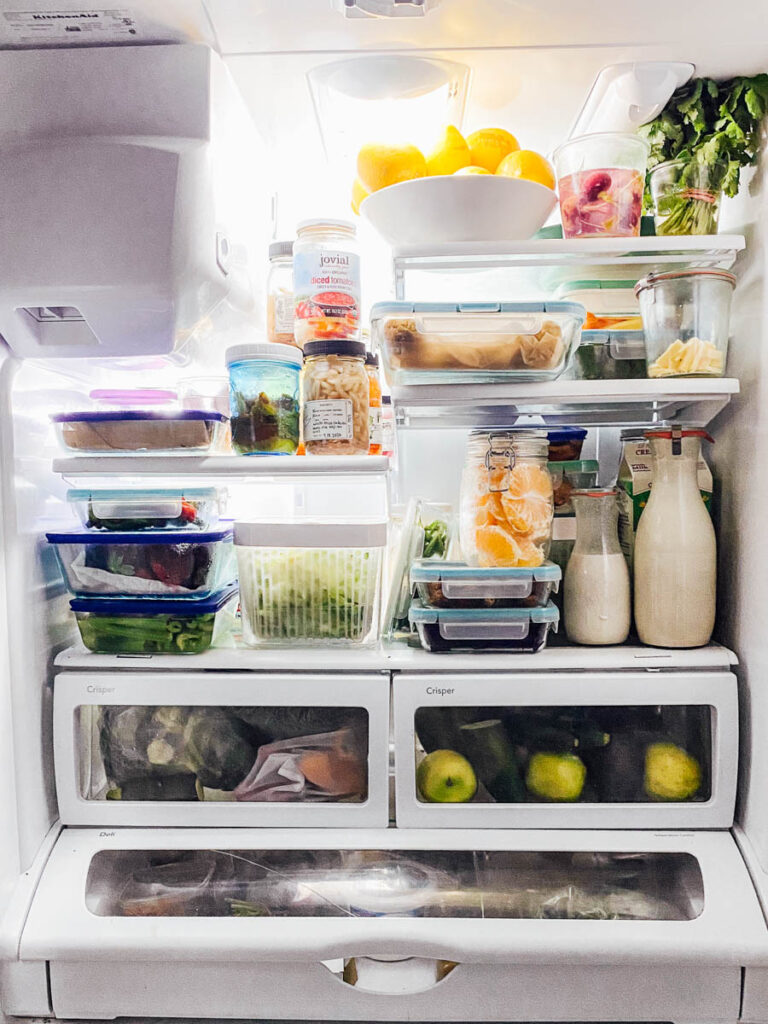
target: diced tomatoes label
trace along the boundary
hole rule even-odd
[[[310,322],[313,338],[354,338],[358,336],[360,313],[360,274],[359,257],[354,253],[338,250],[312,249],[294,254],[294,277],[295,319]]]

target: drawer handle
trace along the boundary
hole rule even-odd
[[[456,962],[418,957],[374,957],[365,956],[346,958],[341,978],[343,982],[361,991],[383,995],[409,995],[430,990],[440,983],[457,966]]]

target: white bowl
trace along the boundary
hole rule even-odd
[[[382,189],[366,198],[359,209],[389,244],[396,247],[416,245],[467,242],[524,240],[530,238],[546,221],[556,204],[557,197],[554,191],[535,182],[495,175],[454,175],[427,177],[405,181]]]

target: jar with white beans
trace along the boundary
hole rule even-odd
[[[369,382],[365,367],[365,343],[349,340],[318,340],[305,343],[302,395],[303,399],[303,434],[307,455],[350,455],[367,454],[369,447]]]

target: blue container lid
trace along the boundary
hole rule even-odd
[[[409,610],[409,619],[411,623],[435,624],[439,621],[477,623],[503,623],[525,621],[536,623],[546,623],[555,625],[559,623],[559,611],[551,600],[543,607],[481,608],[447,608],[426,606],[419,600],[413,600]]]
[[[418,561],[412,566],[410,578],[412,582],[437,582],[453,580],[463,580],[502,583],[508,581],[532,581],[556,582],[562,579],[562,571],[560,567],[550,562],[544,562],[540,567],[491,567],[483,568],[470,566],[462,562],[435,562],[431,560]]]
[[[181,531],[171,530],[153,533],[146,531],[119,531],[102,533],[87,529],[59,532],[45,533],[48,543],[57,544],[110,545],[114,544],[149,545],[186,545],[212,543],[231,540],[233,533],[232,525],[227,525],[214,530],[194,532],[187,530]]]
[[[227,349],[225,355],[225,362],[228,367],[239,363],[262,362],[289,366],[298,370],[303,366],[303,353],[301,349],[289,344],[272,342],[255,342],[236,345]]]
[[[171,598],[129,598],[119,597],[75,598],[70,601],[70,607],[73,612],[86,612],[107,615],[146,617],[152,615],[182,615],[186,617],[215,613],[227,604],[238,592],[238,584],[231,584],[203,599],[187,599],[179,600]]]
[[[213,499],[217,497],[218,491],[216,487],[196,488],[181,488],[153,489],[71,489],[67,491],[67,502],[87,501],[91,500],[107,502],[112,501],[136,501],[170,499],[181,499],[200,500]]]
[[[113,422],[136,421],[201,421],[226,422],[229,418],[221,413],[215,411],[201,410],[177,410],[164,411],[152,410],[90,410],[79,412],[69,412],[53,414],[50,419],[55,423],[82,422]]]
[[[588,432],[586,428],[572,427],[560,427],[555,429],[551,429],[547,431],[547,435],[549,443],[557,443],[575,440],[584,440]]]
[[[485,314],[525,314],[534,313],[572,316],[583,322],[586,317],[585,307],[579,303],[567,301],[474,302],[427,302],[385,301],[374,304],[370,316],[371,321],[390,316],[402,316],[420,314],[437,314],[441,313],[468,314],[480,313]]]

